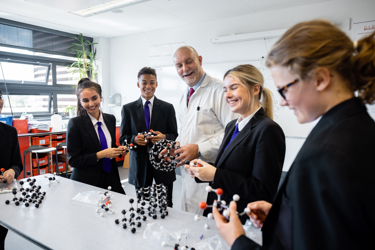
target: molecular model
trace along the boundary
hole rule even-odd
[[[128,199],[131,206],[127,212],[124,208],[121,212],[124,218],[115,220],[115,224],[119,225],[121,222],[123,229],[131,228],[131,233],[136,233],[136,227],[141,227],[142,225],[141,221],[147,221],[147,216],[145,215],[148,210],[148,215],[154,219],[157,219],[157,214],[159,210],[160,216],[163,220],[168,214],[167,208],[166,193],[166,187],[162,184],[155,184],[149,187],[144,187],[137,190],[137,194],[140,199],[137,199],[136,208],[133,207],[134,199]],[[128,219],[126,216],[128,213]],[[148,201],[146,204],[146,200]],[[145,206],[148,204],[146,208]]]
[[[178,157],[182,154],[176,154],[176,156],[171,156],[170,151],[173,147],[174,150],[181,148],[175,143],[177,142],[169,140],[163,139],[154,144],[152,148],[150,149],[149,153],[149,157],[150,161],[154,168],[161,171],[168,172],[172,171],[176,168],[177,162],[173,160]],[[166,148],[167,149],[167,153],[165,155],[160,155],[161,151],[165,149]],[[171,160],[171,162],[167,161],[163,161],[165,157],[169,157]],[[161,156],[159,160],[159,155]]]
[[[195,248],[190,248],[187,246],[180,246],[182,245],[181,243],[182,237],[180,234],[177,238],[177,243],[173,245],[174,249],[175,250],[195,250]],[[163,241],[162,244],[162,246],[172,246],[170,245],[165,241]],[[185,241],[186,243],[186,239],[185,237]]]
[[[157,134],[154,134],[152,128],[149,132],[143,131],[145,132],[138,133],[137,138],[141,138],[142,137],[144,138],[145,142],[147,142],[147,138],[149,137],[153,137]]]
[[[53,176],[50,176],[44,175],[45,178],[48,178],[49,184],[48,182],[49,187],[53,181],[57,181],[55,182],[59,183],[59,180],[56,176],[56,172],[54,172]]]
[[[127,148],[126,152],[130,152],[128,151],[136,148],[137,148],[137,145],[135,145],[132,143],[128,143],[126,139],[125,140],[123,146],[126,146]]]
[[[11,201],[6,199],[5,204],[9,205],[13,201],[17,207],[18,206],[22,203],[28,208],[31,204],[35,204],[35,207],[38,208],[42,202],[46,194],[46,192],[42,192],[40,191],[41,187],[40,184],[38,187],[35,183],[37,179],[35,179],[27,178],[26,184],[27,182],[29,186],[30,187],[24,188],[23,186],[25,183],[24,181],[20,181],[19,183],[21,187],[18,191],[22,193],[22,197],[17,197],[18,192],[16,188],[13,188],[12,192],[14,196],[14,197]],[[27,175],[29,176],[30,172],[28,170]]]
[[[3,169],[2,167],[0,170],[0,175],[4,175],[3,174],[5,171],[4,167]],[[3,179],[3,183],[7,183],[7,180],[5,179]]]
[[[96,212],[101,214],[99,215],[103,217],[106,213],[110,213],[113,214],[114,212],[114,210],[110,209],[112,206],[110,199],[111,195],[111,193],[109,192],[111,190],[111,186],[109,186],[108,189],[109,191],[103,192],[99,192],[97,193],[105,195],[98,201],[99,208],[96,209]]]
[[[214,189],[210,186],[207,186],[206,189],[207,192],[215,192],[217,196],[217,200],[214,206],[218,209],[218,211],[222,214],[227,218],[229,218],[230,214],[227,206],[225,200],[221,200],[221,195],[223,194],[223,190],[220,188]],[[209,205],[208,206],[206,202],[200,202],[199,204],[200,210],[199,210],[197,215],[193,218],[197,221],[201,219],[200,218],[201,211],[205,210],[208,207],[212,207],[213,205]],[[250,213],[250,209],[246,207],[242,213],[236,213],[240,216],[242,216]],[[237,202],[240,198],[239,195],[235,194],[234,196],[233,194],[233,201]],[[214,219],[212,213],[210,213],[206,216],[210,219]],[[208,228],[208,224],[206,224],[205,226],[206,230]]]

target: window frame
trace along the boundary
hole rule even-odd
[[[0,51],[0,62],[13,62],[23,64],[31,64],[36,65],[40,64],[45,65],[49,65],[48,71],[46,77],[46,81],[43,85],[38,82],[27,81],[20,85],[19,81],[5,80],[7,87],[7,92],[5,88],[4,80],[0,78],[0,88],[4,96],[7,95],[9,91],[9,95],[48,95],[50,96],[48,112],[31,112],[35,118],[49,118],[54,113],[58,112],[57,94],[75,94],[76,84],[57,84],[57,75],[56,66],[62,66],[66,67],[72,64],[75,60],[70,60],[38,56],[18,54],[19,53],[5,52]],[[48,81],[50,76],[50,72],[52,72],[52,85],[48,85]],[[14,117],[18,117],[21,115],[20,111],[13,114]],[[4,115],[12,115],[12,114],[3,112]],[[65,114],[59,114],[64,116]]]

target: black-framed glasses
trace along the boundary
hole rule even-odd
[[[295,79],[293,82],[289,83],[283,87],[279,89],[278,90],[278,91],[280,94],[284,99],[285,101],[286,99],[285,94],[287,89],[293,85],[294,84],[298,82],[299,80],[300,79]]]

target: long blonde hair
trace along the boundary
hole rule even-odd
[[[271,91],[268,88],[264,87],[264,78],[261,72],[257,68],[252,65],[248,64],[243,64],[245,65],[240,65],[234,68],[229,70],[225,73],[224,78],[228,76],[233,76],[238,78],[247,88],[249,92],[250,96],[254,96],[254,91],[253,89],[255,85],[260,85],[260,92],[255,98],[251,98],[251,102],[248,106],[252,109],[256,100],[259,104],[265,111],[266,115],[273,119],[273,103]]]

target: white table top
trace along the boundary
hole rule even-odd
[[[136,233],[132,234],[129,229],[122,229],[121,225],[116,225],[114,221],[122,218],[121,210],[130,208],[129,200],[131,197],[112,192],[111,200],[116,214],[108,214],[102,217],[96,212],[97,206],[72,200],[79,192],[94,191],[106,191],[99,188],[68,179],[59,177],[60,183],[54,182],[49,186],[47,179],[42,176],[37,176],[37,185],[42,185],[41,191],[48,193],[39,208],[31,207],[26,207],[22,204],[16,207],[14,203],[6,205],[4,200],[10,200],[14,197],[12,193],[0,194],[0,223],[33,242],[45,248],[58,249],[139,249],[173,249],[173,247],[161,247],[161,241],[143,239],[143,235],[148,223],[159,223],[169,229],[173,229],[177,232],[183,229],[191,230],[187,237],[187,245],[191,247],[213,236],[218,235],[214,220],[210,220],[204,217],[199,221],[194,221],[194,214],[189,213],[174,209],[168,208],[169,215],[164,220],[159,217],[155,220],[149,217],[146,222],[142,222],[142,227],[137,229]],[[230,249],[222,239],[223,249]],[[204,229],[207,222],[210,229]],[[22,196],[18,192],[17,197]],[[203,234],[203,240],[199,239]],[[23,186],[28,187],[28,183]]]

